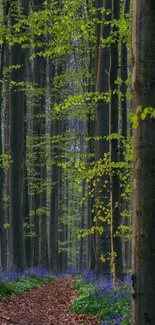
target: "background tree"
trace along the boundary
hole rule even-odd
[[[108,257],[107,259],[107,254],[110,250],[110,233],[109,222],[107,213],[107,209],[109,200],[109,190],[106,182],[108,179],[107,175],[102,175],[99,180],[97,178],[96,193],[96,208],[97,220],[96,224],[100,229],[101,225],[104,229],[102,235],[98,230],[96,233],[96,260],[95,269],[98,274],[102,271],[107,274],[110,273],[110,265]],[[110,55],[109,47],[103,46],[102,41],[107,39],[110,34],[110,24],[107,23],[110,19],[109,10],[111,10],[111,3],[108,1],[97,1],[97,10],[99,22],[97,28],[97,34],[96,38],[98,47],[97,46],[96,63],[96,91],[100,94],[105,93],[109,91],[109,77]],[[96,110],[96,125],[95,136],[100,139],[95,141],[95,155],[97,161],[104,160],[109,151],[109,144],[107,140],[107,136],[109,135],[109,105],[104,98],[97,101]],[[104,264],[101,258],[103,253],[105,260]],[[102,15],[103,7],[105,11]]]
[[[23,170],[22,165],[22,158],[24,138],[23,136],[24,130],[24,94],[21,88],[21,85],[18,89],[18,83],[24,83],[24,65],[25,61],[24,50],[22,50],[21,46],[17,44],[11,45],[11,64],[12,68],[11,71],[10,94],[10,120],[11,124],[10,139],[10,146],[12,162],[11,166],[10,181],[11,187],[10,191],[11,209],[11,219],[12,241],[12,267],[16,270],[20,270],[24,269],[26,265],[25,260],[24,237],[23,225],[22,210],[22,190],[21,186],[22,180],[22,174]],[[12,29],[15,23],[19,19],[18,15],[18,11],[20,11],[23,3],[18,4],[18,0],[11,3],[10,12],[10,22]],[[15,68],[20,64],[20,68]]]
[[[118,182],[121,178],[123,199],[130,201],[131,157],[130,138],[125,141],[125,155],[119,161],[121,140],[118,127],[121,123],[121,112],[118,107],[125,105],[128,94],[126,87],[126,81],[127,75],[122,71],[122,88],[119,78],[120,50],[124,43],[129,45],[128,38],[129,16],[123,14],[123,1],[120,7],[115,2],[103,1],[74,0],[70,7],[70,1],[66,0],[63,4],[59,1],[44,1],[2,2],[5,11],[8,3],[12,6],[9,14],[2,13],[3,27],[0,32],[0,36],[4,49],[4,68],[1,72],[2,86],[1,92],[2,98],[2,146],[1,151],[2,165],[1,172],[5,174],[4,182],[2,188],[4,218],[1,222],[1,231],[4,236],[7,260],[5,267],[13,266],[17,269],[33,266],[37,267],[48,268],[54,272],[64,272],[69,267],[82,269],[86,266],[98,272],[109,273],[113,271],[110,266],[110,258],[122,250],[122,240],[114,235],[117,231],[121,237],[122,217],[124,210]],[[10,250],[12,246],[11,232],[14,236],[14,246],[21,240],[20,251],[21,259],[11,263],[12,254]],[[112,218],[114,228],[112,245],[110,248],[110,206],[111,202],[118,218]],[[109,116],[109,111],[111,124],[114,128],[108,128]],[[122,277],[122,270],[116,272],[118,277]],[[17,190],[21,192],[18,201],[17,197]],[[127,206],[127,212],[130,217],[130,207]],[[123,110],[126,119],[127,109]],[[14,249],[14,255],[20,253]],[[16,183],[17,172],[20,174]],[[10,143],[12,155],[10,160]],[[16,192],[11,191],[15,185]],[[21,128],[16,128],[18,122]],[[114,242],[120,244],[114,247]],[[123,97],[125,102],[120,103]],[[8,179],[11,174],[11,183]],[[110,203],[110,191],[112,199]],[[13,207],[14,213],[10,213]],[[26,264],[24,255],[25,250]]]
[[[111,208],[111,242],[112,264],[113,272],[116,277],[120,279],[122,278],[123,271],[122,248],[122,241],[121,237],[117,235],[118,228],[121,224],[120,213],[120,205],[119,207],[120,199],[120,185],[119,180],[118,171],[113,168],[111,172],[111,190],[110,194]],[[109,134],[113,136],[110,140],[110,159],[111,163],[117,164],[119,161],[118,138],[117,139],[118,129],[118,88],[117,84],[118,72],[118,64],[119,60],[118,43],[117,36],[115,41],[111,43],[110,66],[110,82],[111,98],[109,120]],[[116,21],[113,28],[113,32],[116,36],[118,32],[117,22],[120,18],[120,1],[112,1],[112,19],[115,19]]]

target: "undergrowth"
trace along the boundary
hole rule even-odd
[[[99,324],[106,325],[130,325],[131,302],[130,287],[130,278],[128,275],[125,279],[124,283],[116,283],[113,285],[110,277],[102,277],[101,275],[97,276],[91,271],[86,271],[82,276],[78,277],[76,283],[74,284],[74,288],[77,292],[77,298],[72,301],[69,309],[71,312],[80,313],[84,313],[96,316],[103,321]]]
[[[18,294],[24,291],[28,291],[41,285],[44,283],[49,282],[53,280],[53,276],[48,273],[48,271],[39,269],[29,269],[22,272],[14,272],[12,271],[0,272],[0,300],[2,300],[8,296],[12,294]]]

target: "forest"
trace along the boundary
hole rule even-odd
[[[155,173],[155,0],[0,0],[0,325],[7,325],[74,325],[78,324],[89,325],[155,325]]]

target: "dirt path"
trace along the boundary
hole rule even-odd
[[[75,293],[73,289],[70,288],[70,285],[75,281],[72,278],[68,279],[63,279],[59,278],[55,280],[29,292],[25,292],[17,296],[15,295],[10,297],[4,302],[0,304],[0,325],[17,325],[15,324],[23,325],[76,325],[80,324],[87,325],[96,325],[99,323],[95,317],[90,317],[86,315],[81,315],[73,314],[68,312],[68,308],[70,300],[74,297]]]

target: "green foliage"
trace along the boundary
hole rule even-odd
[[[133,114],[132,118],[133,128],[136,129],[138,127],[139,123],[139,119],[140,117],[142,121],[146,121],[144,120],[151,118],[155,118],[155,109],[152,107],[148,107],[142,108],[142,106],[138,106],[137,109],[136,113],[134,114]]]
[[[77,313],[84,313],[97,316],[100,319],[107,320],[110,322],[107,324],[115,324],[115,322],[111,319],[115,319],[116,315],[120,315],[121,319],[121,325],[129,325],[130,323],[129,317],[131,305],[129,291],[129,287],[126,285],[117,285],[113,287],[108,280],[106,284],[106,279],[96,281],[84,281],[80,278],[78,278],[76,284],[75,282],[74,288],[77,291],[78,297],[73,299],[70,306],[69,311]]]
[[[10,165],[10,164],[12,161],[10,153],[3,153],[0,157],[0,168],[2,168],[7,169]]]
[[[103,7],[98,10],[91,1],[79,0],[72,1],[68,0],[62,1],[62,7],[57,0],[52,1],[46,1],[36,9],[31,7],[28,17],[22,13],[21,9],[12,6],[15,22],[14,26],[10,27],[10,23],[2,27],[0,33],[0,44],[6,42],[8,46],[20,45],[23,50],[27,50],[27,60],[31,67],[29,72],[31,76],[31,70],[37,59],[44,58],[48,67],[53,64],[56,71],[56,75],[45,79],[46,89],[33,82],[33,78],[16,83],[10,79],[10,73],[14,70],[20,71],[21,65],[17,64],[5,67],[3,74],[4,87],[8,81],[10,86],[23,91],[26,96],[27,105],[30,109],[25,118],[29,129],[26,139],[26,164],[29,187],[29,197],[32,196],[32,202],[35,195],[40,195],[45,191],[49,200],[51,191],[55,185],[50,178],[42,178],[40,172],[46,165],[46,173],[50,175],[52,167],[56,165],[63,174],[63,197],[62,210],[59,217],[59,235],[61,223],[67,227],[68,240],[63,242],[59,241],[59,252],[66,250],[71,260],[75,262],[78,251],[76,233],[78,238],[93,234],[97,231],[104,234],[104,223],[110,223],[110,205],[104,206],[102,199],[96,199],[96,191],[103,176],[107,177],[103,186],[107,191],[107,197],[109,197],[109,177],[115,174],[119,175],[122,191],[122,200],[130,203],[131,191],[131,175],[132,145],[130,139],[126,141],[118,134],[110,134],[106,141],[117,140],[124,151],[124,161],[115,162],[111,161],[109,154],[105,154],[103,158],[95,161],[94,148],[89,155],[88,150],[90,143],[99,141],[102,137],[94,136],[88,136],[86,128],[88,120],[95,121],[95,115],[96,103],[101,100],[110,103],[112,92],[99,93],[92,89],[95,85],[95,68],[90,66],[95,59],[96,45],[96,24],[109,24],[111,28],[110,36],[106,39],[101,38],[101,47],[108,47],[117,41],[125,43],[130,49],[131,17],[122,13],[119,20],[111,20],[111,10],[106,11]],[[69,124],[77,120],[85,122],[85,130],[79,133],[70,126],[60,134],[53,134],[47,131],[47,123],[50,130],[58,121],[60,129],[62,120]],[[30,211],[31,225],[24,223],[25,236],[35,237],[33,219],[36,211],[38,218],[44,215],[49,216],[49,211],[42,205],[34,211]],[[94,198],[94,205],[92,211],[94,218],[94,223],[90,230],[86,228],[86,219],[89,197]],[[1,156],[0,166],[7,169],[11,162],[10,153]],[[81,206],[78,202],[85,203],[85,229],[81,229]],[[47,132],[42,135],[32,132],[36,122]],[[116,234],[129,236],[130,230],[121,225]],[[46,112],[40,112],[40,103],[46,96]],[[128,212],[119,204],[122,218],[130,217]],[[86,191],[84,199],[82,195],[82,181],[86,181]],[[123,97],[119,89],[113,92],[118,96],[120,104]],[[121,77],[114,82],[120,87],[122,83]],[[103,221],[103,226],[96,227],[97,220]],[[125,85],[130,86],[131,81],[129,77]],[[99,19],[100,13],[105,15],[105,19]],[[131,94],[127,93],[127,98],[131,98]],[[117,33],[113,30],[117,26]],[[9,202],[5,196],[5,203]],[[138,119],[135,118],[135,125]]]
[[[0,300],[4,298],[9,295],[13,294],[18,294],[24,291],[28,291],[39,286],[40,285],[44,284],[44,283],[52,281],[54,279],[50,276],[44,276],[40,277],[34,276],[29,277],[31,278],[25,279],[20,278],[13,282],[7,282],[3,284],[0,283]]]
[[[6,224],[3,224],[4,229],[6,229],[10,228],[10,224],[8,223],[4,223]]]

